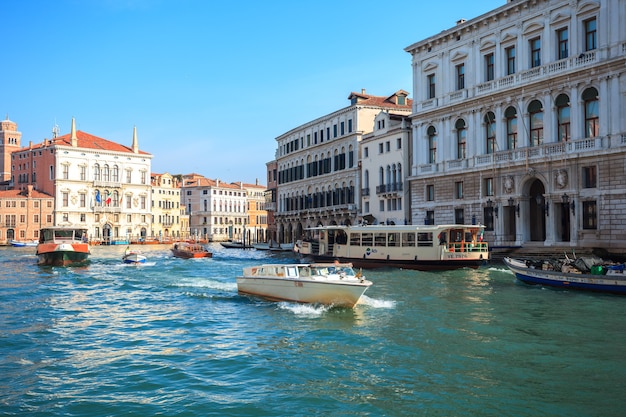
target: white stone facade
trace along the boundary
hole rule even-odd
[[[342,109],[295,128],[276,138],[277,143],[276,160],[278,172],[277,201],[275,220],[277,227],[278,240],[282,242],[293,242],[301,237],[305,228],[319,225],[338,224],[354,224],[359,221],[360,209],[360,197],[359,144],[363,135],[372,131],[376,115],[385,108],[400,113],[410,114],[410,107],[406,92],[401,90],[388,97],[370,96],[364,92],[350,94],[351,105]]]
[[[626,120],[623,116],[626,103],[626,28],[621,22],[626,16],[626,2],[619,0],[580,1],[530,0],[510,2],[475,19],[459,22],[457,26],[405,48],[412,55],[414,100],[412,118],[414,151],[410,178],[413,223],[479,222],[487,225],[487,237],[495,245],[519,245],[626,248],[626,178],[625,174],[626,144]]]

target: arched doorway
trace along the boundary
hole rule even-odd
[[[535,179],[530,186],[529,191],[529,203],[528,222],[530,229],[530,241],[546,241],[546,218],[548,207],[547,202],[544,196],[545,190],[543,183],[539,180]]]
[[[104,225],[102,231],[102,240],[104,244],[110,244],[111,240],[111,227],[108,223]]]

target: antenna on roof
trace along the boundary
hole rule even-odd
[[[54,125],[52,129],[52,139],[57,138],[60,132],[59,126],[57,124],[55,118],[55,122]]]

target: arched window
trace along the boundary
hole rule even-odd
[[[103,168],[103,181],[108,182],[110,181],[110,174],[109,167],[106,163]]]
[[[529,116],[530,134],[530,146],[538,146],[543,144],[543,137],[544,133],[543,124],[543,109],[542,104],[538,100],[534,100],[529,104],[528,109]]]
[[[101,172],[99,164],[95,164],[94,167],[94,181],[100,181],[101,177]]]
[[[561,94],[556,98],[555,103],[557,111],[557,140],[562,143],[571,139],[570,132],[570,104],[569,97],[565,94]]]
[[[584,90],[582,97],[584,102],[585,120],[585,137],[590,138],[599,136],[599,110],[598,91],[592,87]]]
[[[457,145],[457,159],[466,159],[466,143],[467,133],[465,121],[463,119],[459,119],[455,124],[456,131]]]
[[[368,189],[369,187],[369,172],[370,171],[366,170],[364,172],[364,178],[363,180],[364,184],[364,188]]]
[[[495,114],[492,112],[488,112],[484,118],[485,127],[486,149],[486,153],[489,154],[495,153],[496,149],[496,133]]]
[[[428,140],[429,151],[428,156],[428,163],[432,164],[437,162],[436,161],[437,136],[436,130],[434,126],[430,126],[427,130]]]
[[[515,107],[508,107],[505,111],[506,124],[507,134],[507,149],[512,150],[516,149],[517,145],[517,113]]]
[[[384,169],[385,168],[381,167],[379,169],[379,185],[380,187],[384,186],[385,182],[384,181]]]
[[[112,172],[112,181],[115,182],[119,182],[119,167],[116,165],[114,165]]]

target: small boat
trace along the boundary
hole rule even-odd
[[[146,259],[147,259],[145,255],[141,254],[141,252],[127,248],[122,258],[123,263],[128,264],[136,264],[134,265],[146,263]]]
[[[517,279],[525,283],[542,285],[554,287],[622,294],[626,294],[626,264],[597,263],[585,261],[584,257],[573,260],[568,258],[564,260],[536,261],[516,259],[505,257],[503,261],[508,268],[514,273]]]
[[[258,266],[243,268],[243,275],[236,278],[238,294],[255,296],[274,301],[287,301],[303,303],[316,303],[341,307],[355,307],[363,293],[371,286],[372,282],[362,277],[360,272],[355,273],[351,263],[327,263],[325,264],[266,264]]]
[[[40,243],[36,240],[29,241],[25,241],[11,240],[10,243],[13,247],[35,247]]]
[[[174,257],[187,259],[194,258],[212,258],[212,253],[207,250],[203,245],[199,244],[190,243],[184,242],[176,242],[171,249],[171,250]]]
[[[294,247],[294,243],[284,243],[280,244],[273,240],[268,241],[270,242],[264,243],[258,243],[252,246],[257,250],[266,251],[289,251],[289,252],[293,251]]]
[[[225,242],[220,242],[221,246],[225,248],[234,249],[251,249],[252,247],[251,245],[243,243],[244,242],[238,241],[227,241]]]
[[[88,241],[86,237],[87,229],[80,228],[60,227],[49,227],[40,230],[40,238],[36,251],[39,265],[64,266],[80,264],[86,262],[90,253],[90,249]]]
[[[371,268],[391,267],[429,271],[438,270],[453,270],[463,268],[478,268],[490,259],[488,244],[483,239],[485,225],[472,225],[452,224],[450,225],[359,225],[353,226],[341,225],[319,226],[306,229],[305,239],[297,241],[293,250],[305,258],[310,257],[316,262],[331,262],[335,260],[342,262],[352,262],[356,267]]]

